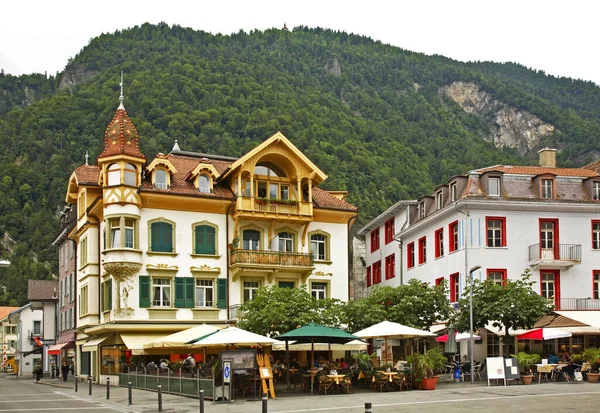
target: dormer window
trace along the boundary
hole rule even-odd
[[[592,200],[596,201],[600,200],[600,182],[596,181],[595,181],[593,182],[592,183]]]
[[[457,200],[457,185],[456,183],[452,183],[450,186],[451,203]]]
[[[541,186],[541,197],[545,199],[552,199],[553,197],[553,180],[551,179],[542,179]]]
[[[137,176],[138,176],[136,167],[134,165],[130,164],[126,164],[124,171],[124,184],[130,186],[137,186]]]
[[[436,195],[436,202],[437,208],[438,210],[442,209],[443,205],[443,200],[442,191],[439,191]]]
[[[108,186],[111,186],[120,185],[120,168],[118,164],[111,164],[108,169]]]
[[[488,180],[488,196],[500,196],[500,178],[498,177],[490,177]]]
[[[167,177],[167,173],[165,170],[161,169],[157,169],[154,174],[154,184],[155,188],[160,189],[168,189]]]
[[[198,185],[199,191],[203,193],[210,193],[210,180],[208,176],[203,174],[199,177]]]

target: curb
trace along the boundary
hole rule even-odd
[[[74,387],[57,383],[53,383],[44,381],[40,381],[35,383],[40,384],[56,387],[62,388],[71,389]]]

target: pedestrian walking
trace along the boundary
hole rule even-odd
[[[66,383],[70,368],[66,361],[64,361],[62,366],[61,368],[61,372],[63,379],[64,383],[65,381]]]
[[[41,365],[36,365],[33,370],[33,372],[35,376],[37,382],[39,382],[42,376],[43,371]]]
[[[56,365],[53,361],[51,364],[51,378],[54,379],[56,375],[57,371],[56,370]]]

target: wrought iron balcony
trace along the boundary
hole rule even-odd
[[[530,265],[536,268],[542,265],[547,265],[569,269],[575,264],[581,264],[582,248],[581,244],[559,244],[557,248],[542,248],[540,243],[529,246],[529,261]]]
[[[600,299],[584,298],[560,298],[560,310],[600,310]]]

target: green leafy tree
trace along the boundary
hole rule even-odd
[[[474,280],[473,285],[473,329],[483,328],[489,323],[504,332],[507,337],[510,329],[531,329],[539,317],[547,313],[551,308],[547,299],[534,292],[532,287],[534,283],[531,279],[531,271],[528,267],[518,280],[506,280],[502,285],[488,279],[484,281]],[[470,311],[470,294],[469,287],[467,287],[458,303],[458,309],[455,324],[458,331],[469,331]]]
[[[275,286],[259,288],[253,299],[244,303],[240,308],[240,318],[237,325],[241,328],[260,334],[274,337],[302,326],[309,323],[314,323],[332,327],[340,327],[341,304],[339,300],[333,299],[315,300],[303,285],[299,288],[282,288]]]
[[[445,320],[450,316],[450,307],[447,292],[447,285],[444,283],[434,286],[412,278],[406,284],[396,287],[387,286],[375,288],[369,297],[347,303],[344,310],[345,320],[350,331],[357,331],[382,321],[386,320],[421,329],[427,329],[437,322]]]

